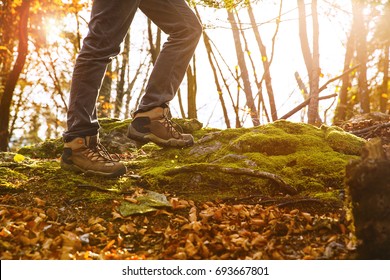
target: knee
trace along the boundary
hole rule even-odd
[[[199,20],[195,17],[189,21],[185,24],[181,26],[180,31],[176,34],[180,37],[184,38],[189,41],[195,41],[197,42],[201,36],[203,31],[203,28]]]
[[[192,26],[193,30],[192,31],[195,38],[195,39],[199,40],[199,39],[201,36],[203,31],[203,27],[201,23],[200,24],[199,20],[195,20],[197,21],[193,23],[195,24]]]

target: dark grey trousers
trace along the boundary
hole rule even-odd
[[[77,58],[73,74],[70,95],[67,123],[68,129],[64,134],[64,141],[68,142],[77,137],[96,135],[99,129],[96,106],[98,96],[107,65],[120,51],[120,46],[128,30],[138,8],[170,37],[164,45],[150,75],[145,94],[140,103],[138,110],[146,111],[155,107],[167,105],[174,97],[182,81],[201,34],[202,30],[199,20],[184,0],[94,0],[91,15],[88,34],[84,40],[83,46]]]

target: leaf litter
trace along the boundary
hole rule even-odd
[[[321,213],[312,213],[293,208],[251,204],[229,203],[213,201],[199,203],[181,198],[167,196],[139,189],[131,196],[125,196],[122,202],[113,200],[111,204],[96,206],[96,211],[89,211],[83,215],[70,215],[65,206],[59,207],[53,206],[51,202],[37,196],[32,199],[31,205],[19,207],[17,196],[8,194],[0,196],[0,259],[7,259],[177,259],[271,259],[275,260],[290,259],[351,259],[355,252],[356,241],[351,229],[351,221],[344,211]],[[138,205],[144,203],[153,210],[138,213],[123,209],[125,205]]]

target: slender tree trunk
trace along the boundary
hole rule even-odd
[[[216,68],[213,61],[212,55],[212,51],[208,36],[204,33],[203,38],[207,53],[210,66],[211,66],[217,91],[222,109],[226,126],[227,128],[231,127],[225,102],[223,97],[222,90],[221,86],[219,82],[217,73]]]
[[[9,140],[11,135],[9,135],[9,129],[10,111],[15,88],[17,84],[20,75],[22,71],[25,64],[26,58],[28,51],[28,24],[30,4],[30,0],[24,0],[21,5],[19,12],[20,17],[19,22],[19,35],[18,54],[14,65],[8,77],[5,87],[4,92],[0,101],[0,151],[6,151],[8,148]]]
[[[123,100],[125,93],[124,87],[126,79],[126,74],[128,67],[129,63],[130,41],[130,32],[128,32],[125,38],[124,44],[124,48],[122,56],[122,62],[118,72],[119,72],[117,83],[116,94],[114,113],[114,116],[118,119],[122,110]]]
[[[304,0],[297,0],[298,5],[299,17],[299,32],[301,47],[302,52],[306,67],[309,76],[309,80],[311,80],[313,66],[312,63],[312,56],[309,44],[307,33],[306,12]]]
[[[242,47],[238,26],[233,14],[231,10],[227,10],[229,23],[231,24],[235,45],[236,52],[238,61],[238,65],[241,71],[241,77],[243,81],[244,88],[243,89],[246,96],[247,106],[250,111],[250,115],[252,120],[253,125],[256,126],[260,125],[260,122],[256,107],[255,105],[248,72]]]
[[[384,113],[387,111],[388,101],[388,97],[389,91],[388,87],[389,81],[389,55],[390,45],[390,41],[387,41],[387,43],[384,50],[385,52],[384,64],[384,68],[383,72],[384,74],[382,88],[380,100],[380,111]]]
[[[348,102],[348,93],[351,83],[351,75],[344,75],[342,78],[342,85],[340,91],[339,98],[339,102],[336,109],[335,118],[334,122],[346,121]],[[349,35],[346,47],[346,51],[344,61],[344,67],[343,72],[346,72],[350,67],[352,60],[354,56],[355,36],[355,29],[353,23],[352,26],[351,31]]]
[[[271,115],[272,120],[274,121],[278,119],[277,114],[276,106],[272,84],[271,74],[269,61],[265,45],[264,45],[258,28],[256,23],[255,16],[254,17],[252,6],[249,4],[247,9],[249,16],[252,28],[258,45],[262,60],[264,71],[264,79],[268,95],[270,105]]]
[[[187,90],[188,98],[187,96],[188,102],[188,118],[197,118],[197,112],[196,97],[197,93],[196,64],[196,59],[194,54],[192,62],[192,69],[190,64],[188,68],[187,69]]]
[[[313,55],[311,52],[307,34],[306,12],[304,0],[297,0],[299,15],[299,32],[302,52],[304,59],[309,78],[310,92],[310,99],[308,107],[308,123],[314,125],[319,123],[322,121],[318,118],[319,88],[319,77],[320,73],[319,60],[319,29],[317,7],[317,0],[313,0],[311,10],[312,10],[313,32]]]
[[[361,113],[370,113],[370,106],[369,93],[367,79],[367,63],[368,59],[367,44],[367,29],[365,23],[363,11],[365,5],[365,1],[352,1],[353,19],[356,25],[356,31],[357,29],[356,38],[356,52],[357,60],[360,65],[358,72],[358,91],[359,99],[361,106]]]
[[[319,59],[320,61],[319,46],[319,27],[317,5],[317,0],[312,0],[312,10],[313,32],[313,67],[312,71],[313,71],[311,78],[310,85],[310,95],[311,99],[308,106],[308,123],[311,124],[317,124],[317,125],[321,123],[321,119],[319,117],[319,86],[320,68]]]
[[[113,74],[112,67],[112,62],[110,62],[107,66],[107,67],[100,90],[99,95],[99,109],[100,117],[109,117],[111,114],[112,105],[111,102],[112,78]]]
[[[155,41],[154,42],[152,27],[152,22],[149,18],[147,21],[148,25],[148,34],[150,53],[151,53],[153,65],[154,65],[160,52],[161,48],[161,30],[162,29],[158,28]]]
[[[181,116],[184,120],[186,117],[185,111],[184,109],[182,97],[181,93],[181,89],[179,88],[177,92],[177,94],[179,106]]]

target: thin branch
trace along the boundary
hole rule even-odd
[[[326,89],[329,84],[339,79],[348,74],[361,66],[359,65],[361,64],[354,66],[356,67],[351,68],[348,70],[344,72],[338,76],[335,77],[327,81],[324,85],[319,88],[319,93]]]

